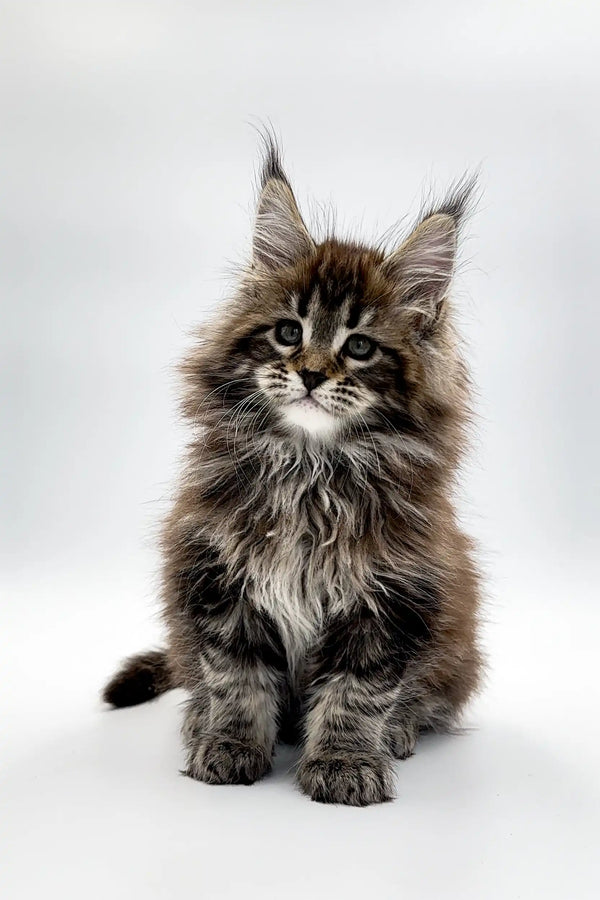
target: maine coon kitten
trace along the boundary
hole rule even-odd
[[[448,298],[455,262],[457,236],[470,194],[464,185],[424,216],[407,240],[392,253],[330,238],[317,245],[305,227],[275,147],[268,146],[253,239],[253,263],[242,275],[237,294],[201,332],[199,343],[182,367],[187,385],[183,408],[193,430],[185,471],[163,535],[166,650],[133,656],[107,686],[103,697],[114,706],[136,705],[178,685],[190,693],[183,727],[189,776],[214,784],[251,783],[267,773],[277,740],[297,741],[303,749],[296,776],[302,790],[316,801],[361,805],[387,800],[393,795],[393,760],[411,755],[421,729],[448,729],[477,687],[481,665],[477,642],[479,587],[469,541],[458,526],[452,502],[455,473],[462,450],[468,398],[466,370],[459,353]]]

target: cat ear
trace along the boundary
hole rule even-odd
[[[281,167],[276,149],[270,145],[263,169],[262,187],[259,199],[253,235],[253,258],[254,264],[265,269],[272,270],[292,265],[303,257],[309,255],[316,247],[304,224],[290,185]]]
[[[423,220],[404,243],[387,257],[382,264],[382,272],[395,283],[397,296],[400,303],[416,315],[419,328],[426,330],[436,323],[442,311],[444,301],[448,293],[456,261],[457,227],[455,217],[445,213],[436,213]]]

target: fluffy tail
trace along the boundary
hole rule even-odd
[[[104,688],[102,695],[104,701],[116,708],[131,706],[143,703],[154,698],[176,686],[164,651],[149,651],[128,658]]]

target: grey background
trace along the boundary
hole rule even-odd
[[[176,422],[174,365],[189,342],[190,330],[229,290],[228,271],[248,253],[258,141],[251,123],[270,120],[282,138],[289,172],[308,219],[322,202],[335,204],[342,230],[373,238],[417,207],[431,185],[441,190],[466,169],[481,167],[482,201],[468,231],[456,293],[477,388],[478,430],[464,480],[465,515],[481,543],[490,596],[488,642],[492,659],[491,687],[477,721],[506,722],[527,734],[535,706],[537,735],[551,747],[557,729],[579,766],[598,731],[592,663],[597,625],[599,394],[597,371],[600,222],[599,11],[593,2],[351,2],[52,2],[0,3],[0,247],[2,442],[2,593],[7,751],[13,761],[15,860],[26,850],[31,823],[21,791],[29,761],[60,745],[45,771],[60,803],[89,788],[98,815],[98,759],[110,759],[118,781],[122,735],[106,718],[90,719],[96,688],[117,658],[159,635],[151,612],[158,561],[153,536],[168,499],[184,437]],[[515,793],[505,814],[473,802],[480,822],[523,821],[524,806],[539,807],[545,822],[563,819],[580,852],[587,819],[568,799],[576,788],[554,798],[550,817],[537,794]],[[457,893],[516,896],[505,882],[512,856],[485,856],[488,867]],[[52,779],[62,765],[65,729],[73,738],[87,788]],[[533,819],[519,846],[529,845],[532,878],[565,840],[563,832],[547,835],[539,860],[532,849]],[[168,719],[169,774],[177,768],[176,709],[161,706],[163,731]],[[37,870],[20,871],[11,883],[16,897],[33,892]],[[579,897],[588,896],[590,859],[578,859]],[[152,747],[162,719],[135,719]],[[122,874],[97,876],[105,890],[125,889]],[[241,816],[253,817],[268,795],[254,792]],[[548,875],[544,888],[561,896],[560,867]],[[379,896],[396,896],[392,869],[379,885]],[[77,894],[77,880],[63,871],[54,883]],[[40,847],[58,823],[41,815]],[[351,871],[347,884],[362,890],[366,870]],[[556,777],[531,750],[532,769]],[[149,790],[159,777],[148,761],[144,783]],[[74,840],[80,820],[71,808],[68,838]],[[84,845],[79,858],[94,867],[94,850]],[[177,817],[166,785],[162,810]],[[347,847],[364,846],[364,836],[349,832]],[[500,828],[489,846],[509,839]],[[128,809],[121,793],[114,808]]]

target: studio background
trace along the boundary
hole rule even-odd
[[[600,824],[598,677],[599,418],[598,327],[600,12],[592,2],[381,2],[56,2],[0,3],[0,247],[2,442],[2,718],[2,823],[7,897],[124,897],[276,897],[463,897],[593,897],[598,884],[591,844]],[[286,166],[307,220],[319,219],[319,204],[334,204],[341,232],[374,238],[405,216],[415,217],[424,192],[443,189],[466,170],[481,169],[482,200],[468,227],[455,294],[477,389],[475,437],[461,492],[465,518],[479,542],[488,588],[485,641],[490,658],[489,685],[466,719],[476,729],[466,737],[426,739],[410,762],[400,765],[396,803],[363,811],[313,805],[293,788],[293,755],[283,752],[273,777],[254,787],[217,789],[178,778],[180,695],[111,716],[98,701],[98,689],[119,658],[158,641],[156,535],[186,437],[176,421],[176,365],[201,319],[230,291],[232,267],[248,256],[261,122],[270,121],[282,139]]]

